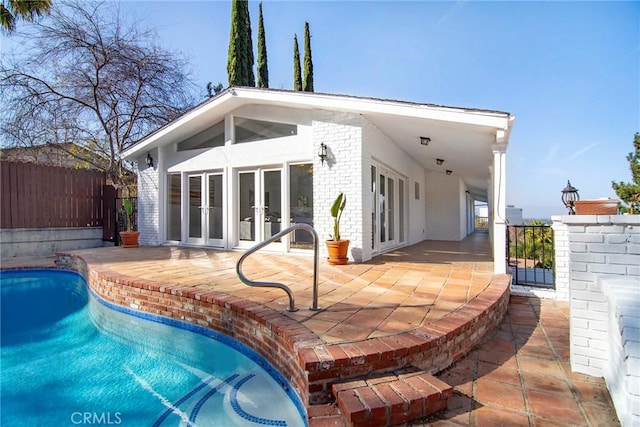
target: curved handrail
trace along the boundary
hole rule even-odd
[[[267,239],[257,244],[246,251],[238,260],[236,266],[236,271],[241,281],[248,286],[261,287],[274,287],[279,288],[285,291],[289,298],[289,307],[288,311],[293,312],[298,310],[295,306],[295,301],[293,293],[289,287],[281,283],[275,282],[259,282],[249,280],[242,272],[242,265],[245,259],[250,255],[271,243],[292,232],[299,229],[306,230],[311,234],[313,239],[314,253],[313,291],[313,300],[311,310],[319,310],[318,305],[318,281],[317,277],[319,264],[318,243],[319,239],[317,233],[314,228],[307,224],[299,223],[291,226],[281,231]]]

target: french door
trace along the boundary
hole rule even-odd
[[[225,211],[224,174],[208,172],[188,175],[188,206],[187,243],[210,246],[224,247],[226,232]]]
[[[248,171],[239,171],[238,176],[238,213],[237,224],[239,246],[246,247],[265,240],[281,231],[284,220],[282,216],[283,209],[282,174],[282,169],[259,169]],[[282,244],[280,239],[270,245],[272,249],[282,249]]]
[[[371,165],[371,172],[372,224],[372,248],[374,252],[380,252],[388,250],[405,242],[405,179],[390,170],[379,165]]]

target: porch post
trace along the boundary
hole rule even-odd
[[[504,131],[500,130],[496,134],[496,143],[492,145],[493,156],[492,179],[492,196],[491,204],[493,215],[493,248],[494,274],[506,274],[506,258],[505,256],[506,246],[506,151],[507,145]]]

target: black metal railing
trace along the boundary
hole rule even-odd
[[[513,283],[519,285],[524,285],[555,289],[554,250],[554,240],[553,229],[548,225],[518,225],[507,227],[507,248],[506,252],[507,262],[512,271]]]

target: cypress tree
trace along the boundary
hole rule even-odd
[[[267,88],[269,87],[268,78],[267,53],[262,8],[262,2],[260,2],[259,7],[258,37],[257,46],[257,85],[258,87]]]
[[[300,57],[297,37],[297,33],[294,37],[294,56],[293,60],[294,74],[294,91],[302,91],[302,81],[301,74]]]
[[[308,22],[305,22],[304,59],[304,91],[314,92],[313,71],[313,66],[311,50],[310,41],[310,35],[309,26]]]
[[[252,47],[251,28],[248,5],[248,0],[232,0],[231,21],[231,27],[228,54],[228,62],[227,66],[229,86],[255,86],[255,79],[253,71],[254,60]]]

